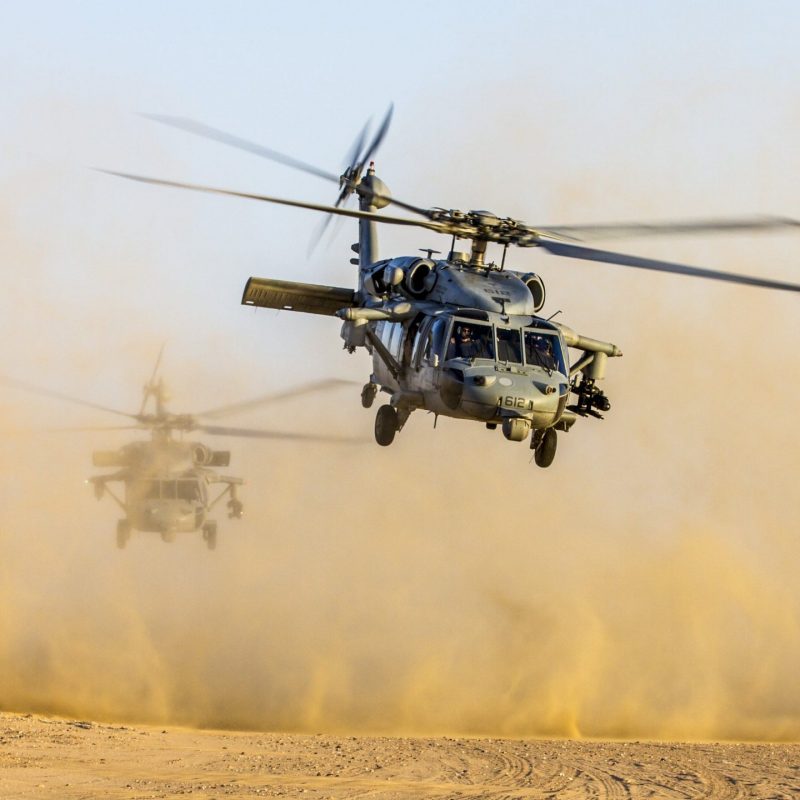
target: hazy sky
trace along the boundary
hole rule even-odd
[[[585,335],[616,342],[626,355],[610,364],[605,388],[614,406],[605,421],[581,420],[562,441],[552,470],[535,470],[525,449],[469,424],[414,415],[389,452],[368,446],[355,455],[236,444],[232,472],[250,479],[242,539],[224,538],[211,566],[198,545],[134,541],[121,562],[110,544],[116,511],[93,501],[81,483],[101,436],[51,440],[41,449],[6,442],[2,453],[4,554],[6,649],[0,651],[0,675],[25,674],[29,615],[48,615],[47,586],[96,585],[121,594],[96,618],[81,604],[64,604],[65,619],[122,631],[120,647],[151,647],[160,671],[141,666],[167,696],[159,718],[305,727],[376,723],[369,692],[354,711],[349,676],[369,664],[376,687],[390,674],[387,729],[591,732],[771,737],[800,735],[796,560],[798,296],[558,259],[526,250],[509,254],[509,265],[541,273],[549,289],[546,309]],[[0,260],[3,276],[0,372],[131,410],[162,341],[167,341],[164,368],[179,411],[210,407],[318,377],[368,378],[368,357],[342,353],[337,321],[240,307],[241,288],[249,275],[353,286],[349,222],[308,256],[318,217],[309,212],[130,183],[88,169],[102,167],[323,202],[334,201],[335,186],[143,119],[137,112],[190,116],[335,171],[365,121],[395,104],[395,119],[377,159],[377,170],[398,197],[420,205],[488,209],[539,225],[765,213],[800,217],[800,4],[789,2],[414,2],[392,3],[9,2],[0,3]],[[800,281],[800,237],[784,234],[614,243],[619,250],[721,269]],[[53,636],[49,664],[78,663],[80,675],[34,701],[41,707],[101,712],[75,702],[109,678],[103,714],[131,713],[125,688],[99,654]],[[283,648],[299,683],[271,706],[249,703],[263,676],[254,666],[235,716],[221,719],[232,665],[259,663],[228,626],[247,617],[249,647]],[[325,404],[308,401],[265,416],[271,425],[371,434],[372,414],[360,409],[356,391]],[[299,718],[311,663],[296,631],[342,638],[330,645],[342,661],[333,701],[319,686],[320,717]],[[4,392],[0,409],[12,426],[104,422],[94,412]],[[381,230],[383,255],[447,248],[448,239],[421,230]],[[418,635],[413,648],[400,633],[392,648],[355,632],[368,611]],[[484,665],[461,684],[451,671],[474,652],[471,627],[497,637]],[[169,693],[195,663],[209,713],[198,713],[196,696],[181,706]],[[190,664],[177,642],[188,621],[212,625]],[[454,662],[437,663],[426,695],[409,690],[439,644]],[[264,630],[248,610],[278,604],[283,628]],[[306,570],[297,621],[288,599]],[[538,649],[541,609],[554,624]],[[210,585],[223,604],[201,615]],[[620,685],[616,696],[598,694],[612,676]],[[546,714],[535,687],[551,685]],[[512,677],[505,631],[516,645]],[[40,503],[43,484],[59,503]],[[278,593],[259,582],[258,564]],[[274,681],[288,674],[270,661]]]
[[[352,281],[348,245],[353,233],[345,222],[331,245],[306,256],[316,215],[127,184],[85,169],[102,166],[323,201],[333,200],[334,191],[315,179],[145,121],[136,111],[192,116],[336,171],[363,121],[395,102],[395,120],[377,166],[397,196],[418,204],[489,208],[539,224],[617,219],[746,213],[799,213],[794,177],[800,170],[794,136],[800,113],[796,84],[800,61],[796,45],[800,12],[794,3],[498,3],[307,3],[3,3],[1,22],[0,164],[5,218],[19,240],[58,250],[58,260],[25,275],[40,304],[58,307],[69,329],[77,322],[64,307],[70,296],[106,304],[114,293],[122,305],[110,313],[165,320],[167,338],[198,315],[246,339],[252,314],[236,307],[244,278],[253,273],[343,284]],[[542,271],[553,290],[560,274],[616,273],[618,268],[555,265],[539,254],[522,253],[516,261]],[[414,231],[384,231],[384,252],[446,245],[441,238]],[[331,330],[331,324],[321,320],[284,320],[290,331]],[[689,253],[708,266],[726,266],[712,250]],[[558,308],[580,310],[580,297],[558,297]],[[262,344],[249,339],[240,345],[254,358]],[[26,339],[42,331],[35,322]]]

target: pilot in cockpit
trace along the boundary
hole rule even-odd
[[[474,340],[471,328],[467,325],[462,324],[458,329],[455,336],[451,340],[451,347],[454,346],[455,357],[458,358],[472,359],[478,356],[480,348],[478,343]]]
[[[536,351],[536,359],[540,365],[551,371],[557,369],[556,360],[553,351],[552,343],[549,336],[537,336],[534,342],[534,346]]]

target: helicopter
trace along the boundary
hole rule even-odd
[[[64,428],[57,430],[148,430],[150,439],[132,441],[115,450],[96,450],[92,452],[92,466],[115,470],[87,478],[98,501],[108,495],[124,513],[116,528],[117,548],[124,549],[134,531],[158,533],[164,542],[173,542],[177,534],[200,531],[209,550],[217,547],[217,521],[208,515],[226,498],[229,519],[240,519],[245,511],[237,491],[244,479],[221,474],[214,468],[229,467],[230,450],[213,449],[200,441],[188,441],[183,437],[196,431],[212,435],[280,440],[352,443],[358,440],[350,438],[213,425],[213,420],[271,403],[346,385],[352,382],[339,379],[324,379],[288,390],[208,410],[198,414],[175,414],[166,409],[169,398],[162,376],[156,377],[161,359],[160,353],[151,377],[143,388],[143,397],[138,413],[128,413],[39,387],[8,377],[0,376],[1,382],[38,394],[133,419],[135,425]],[[122,484],[123,491],[114,490],[114,484]]]
[[[547,468],[554,462],[559,432],[569,432],[579,418],[602,418],[612,404],[598,383],[605,378],[608,359],[623,356],[618,345],[580,334],[565,324],[541,315],[546,295],[544,282],[538,273],[516,271],[505,266],[508,248],[540,248],[552,255],[794,292],[800,291],[800,284],[702,268],[591,248],[579,243],[585,238],[769,231],[800,227],[800,220],[772,216],[648,223],[536,226],[488,211],[422,207],[396,199],[376,173],[373,157],[388,132],[393,110],[391,105],[371,139],[368,121],[351,147],[340,175],[191,119],[162,115],[143,115],[155,121],[246,151],[338,184],[339,193],[333,206],[106,170],[102,172],[141,182],[303,208],[327,214],[322,231],[334,215],[357,219],[359,234],[350,263],[357,267],[357,287],[346,288],[254,277],[247,281],[241,301],[244,305],[339,317],[342,321],[341,336],[348,353],[364,347],[371,356],[373,371],[361,394],[362,406],[371,408],[379,391],[389,394],[388,402],[379,406],[375,419],[375,439],[380,446],[390,446],[414,410],[480,422],[492,431],[499,427],[507,440],[521,442],[529,438],[536,465]],[[423,254],[379,258],[377,224],[411,226],[451,237],[447,257],[435,258],[439,251],[421,247]],[[488,244],[503,248],[499,263],[487,260]],[[414,216],[396,216],[379,212],[391,204]],[[359,209],[345,208],[347,199],[355,194]],[[455,248],[458,239],[469,241],[469,250]]]

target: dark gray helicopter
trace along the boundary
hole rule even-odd
[[[338,379],[326,379],[247,401],[215,408],[195,415],[170,413],[166,407],[168,396],[162,378],[155,379],[161,359],[161,353],[145,389],[139,413],[133,414],[102,406],[5,377],[1,381],[36,393],[129,418],[136,422],[131,425],[60,429],[65,430],[150,430],[150,439],[131,442],[118,449],[94,451],[91,458],[95,467],[116,468],[114,472],[89,477],[98,501],[107,493],[122,510],[125,516],[117,522],[116,539],[118,548],[125,548],[133,530],[159,533],[163,541],[172,542],[178,533],[201,531],[208,548],[214,550],[217,543],[217,521],[209,518],[210,512],[227,496],[228,518],[240,519],[244,509],[236,488],[244,483],[244,479],[220,474],[213,468],[228,467],[231,451],[212,449],[200,442],[185,440],[184,435],[197,431],[212,435],[280,440],[352,443],[356,439],[215,425],[210,421],[275,402],[346,385],[351,382]],[[109,485],[121,483],[125,494],[119,495]]]
[[[354,143],[343,174],[337,175],[204,124],[183,118],[148,115],[151,119],[255,154],[337,183],[341,189],[333,206],[119,173],[110,173],[143,182],[245,198],[326,212],[326,225],[334,214],[359,220],[359,241],[352,246],[359,277],[356,289],[256,278],[247,281],[242,304],[335,316],[345,321],[340,332],[349,353],[362,346],[373,356],[373,373],[362,391],[362,404],[369,409],[380,389],[391,397],[377,412],[374,435],[379,445],[390,445],[414,409],[424,409],[438,415],[475,420],[501,432],[511,441],[530,439],[537,465],[547,468],[555,457],[558,431],[569,431],[579,416],[601,418],[611,404],[597,383],[604,378],[608,358],[623,355],[616,345],[582,335],[539,314],[545,302],[545,286],[539,274],[518,272],[504,267],[508,247],[539,247],[553,255],[797,292],[800,285],[592,249],[575,243],[584,238],[774,230],[800,226],[800,221],[777,216],[676,222],[554,226],[537,226],[482,210],[464,211],[420,207],[395,199],[376,174],[371,160],[389,128],[392,107],[368,144],[368,124]],[[402,256],[384,260],[378,257],[376,223],[419,227],[452,237],[448,258],[436,259],[434,250],[423,249],[425,256]],[[488,243],[502,245],[500,264],[486,261]],[[416,218],[376,213],[391,204],[414,214]],[[349,195],[358,195],[359,210],[342,207]],[[459,238],[470,241],[469,252],[455,250]],[[571,359],[568,347],[579,352]]]

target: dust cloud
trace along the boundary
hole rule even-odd
[[[715,437],[736,436],[741,427],[738,410],[721,420],[712,402],[700,401],[709,414],[679,425],[690,399],[678,399],[666,424],[656,402],[636,409],[636,387],[606,437],[575,430],[561,442],[560,461],[546,474],[528,463],[527,451],[463,424],[441,421],[434,437],[427,418],[413,419],[395,449],[233,445],[235,474],[247,475],[245,520],[221,522],[221,548],[210,554],[197,536],[186,536],[170,547],[143,533],[122,553],[113,549],[114,512],[109,503],[97,506],[78,478],[86,473],[91,440],[76,436],[67,441],[13,439],[4,443],[0,587],[0,680],[3,708],[99,718],[221,727],[323,731],[696,738],[792,739],[800,734],[800,691],[795,680],[800,644],[793,472],[767,462],[781,447],[777,435],[771,450],[757,420],[742,438],[759,440],[764,451],[756,468],[746,446],[719,450]],[[372,416],[333,408],[340,427],[368,432]],[[623,430],[666,425],[674,431],[648,445]],[[708,465],[694,463],[693,443],[709,443]],[[315,418],[314,403],[305,401],[295,413]],[[341,402],[358,403],[354,391]]]
[[[35,432],[49,425],[110,422],[92,413],[2,388],[0,535],[0,707],[106,720],[265,730],[638,738],[788,740],[800,737],[800,605],[797,468],[800,439],[791,403],[796,387],[797,298],[608,269],[601,284],[586,292],[589,267],[563,265],[549,285],[553,304],[579,332],[617,342],[626,356],[610,364],[606,389],[614,405],[605,422],[581,420],[560,442],[556,464],[546,472],[530,464],[529,451],[475,425],[414,415],[392,448],[220,442],[234,451],[229,474],[246,476],[244,520],[221,520],[219,549],[208,553],[197,534],[167,546],[154,535],[136,533],[125,552],[113,547],[116,512],[108,500],[98,505],[85,485],[91,450],[128,441],[126,433],[50,434]],[[111,405],[135,409],[160,338],[147,314],[127,318],[112,341],[125,358],[102,372],[95,342],[74,332],[51,353],[60,328],[40,314],[8,360],[25,378]],[[244,395],[317,377],[307,363],[279,372],[238,360],[223,331],[214,333],[219,349],[185,347],[170,361],[175,411],[214,405],[230,383]],[[309,398],[242,419],[242,423],[371,435],[372,413],[361,410],[356,388],[325,400]],[[56,254],[16,235],[12,253],[46,275]],[[744,271],[754,265],[746,246],[714,247],[722,267]],[[335,353],[327,369],[366,378],[367,360]],[[255,319],[267,343],[296,322],[264,313]],[[95,308],[76,294],[64,314],[92,322]],[[212,334],[181,319],[186,338],[206,345]],[[107,269],[102,247],[84,247],[94,270]],[[683,245],[674,258],[700,262],[698,244]],[[326,320],[313,322],[335,342],[338,325]],[[226,356],[225,368],[212,364],[214,354]],[[108,324],[108,304],[94,324]]]

